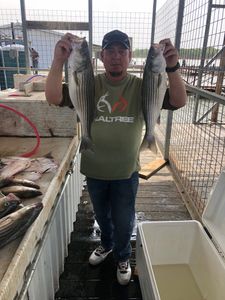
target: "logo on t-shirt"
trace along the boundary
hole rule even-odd
[[[119,96],[119,98],[112,106],[107,99],[108,95],[109,96],[108,92],[99,98],[99,99],[97,103],[97,110],[101,113],[107,113],[111,114],[116,112],[120,113],[125,112],[128,106],[128,101],[124,98],[121,96]],[[134,119],[133,117],[123,116],[100,116],[96,118],[96,121],[109,122],[116,122],[133,123]]]

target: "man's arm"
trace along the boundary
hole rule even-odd
[[[71,50],[71,43],[73,38],[73,34],[67,33],[62,38],[62,39],[57,42],[55,47],[54,56],[50,71],[47,78],[46,85],[45,93],[47,101],[51,104],[60,105],[63,99],[62,90],[62,80],[63,66],[65,62],[68,58],[70,54]]]
[[[187,101],[187,97],[185,85],[183,80],[178,69],[174,72],[168,72],[169,88],[169,99],[170,104],[174,107],[179,108],[185,105]],[[178,61],[178,54],[177,50],[172,44],[170,40],[171,39],[165,39],[160,41],[160,43],[165,44],[164,55],[168,69],[169,68],[175,67]]]

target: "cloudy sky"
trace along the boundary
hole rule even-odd
[[[107,11],[112,11],[143,12],[147,12],[152,10],[153,0],[122,0],[124,1],[118,0],[93,0],[93,10],[100,11],[104,10]],[[25,5],[27,9],[47,9],[56,10],[60,9],[69,10],[67,9],[76,10],[83,10],[87,9],[88,5],[88,0],[56,0],[52,1],[40,0],[25,0]],[[3,9],[20,9],[20,0],[0,0],[0,7]],[[157,0],[157,10],[167,1],[165,0]]]

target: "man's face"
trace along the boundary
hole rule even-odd
[[[105,49],[101,51],[101,58],[105,68],[107,76],[108,74],[111,80],[112,76],[115,80],[121,80],[126,74],[127,69],[131,59],[131,52],[130,50],[125,48],[122,44],[117,43],[111,45]]]

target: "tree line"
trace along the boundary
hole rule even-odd
[[[202,52],[202,48],[197,48],[191,49],[181,48],[179,52],[179,57],[182,59],[200,59],[201,57]],[[133,57],[140,58],[146,58],[148,53],[148,49],[135,49],[133,52]],[[206,50],[206,59],[210,59],[211,58],[217,53],[218,53],[219,49],[212,47],[207,47]]]

